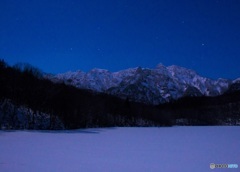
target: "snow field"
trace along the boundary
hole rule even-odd
[[[3,172],[30,172],[34,171],[45,172],[113,172],[168,172],[172,171],[177,172],[202,172],[213,171],[209,168],[210,163],[221,164],[236,164],[240,165],[240,127],[224,127],[179,127],[145,128],[112,128],[92,129],[68,131],[14,131],[8,132],[4,131],[0,131],[0,171]],[[239,169],[213,169],[217,171],[239,171]]]

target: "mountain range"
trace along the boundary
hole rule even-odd
[[[187,96],[195,97],[204,96],[216,96],[221,95],[230,89],[230,88],[239,89],[240,78],[233,80],[218,78],[220,79],[215,80],[201,76],[194,71],[186,68],[174,65],[167,67],[161,64],[159,64],[153,69],[137,67],[119,71],[114,73],[104,69],[93,69],[88,72],[84,72],[79,70],[75,72],[70,72],[54,75],[49,74],[44,76],[56,83],[64,83],[82,89],[87,89],[116,96],[131,101],[157,105],[181,98]]]
[[[94,69],[86,73],[80,71],[54,75],[43,73],[37,68],[27,64],[16,65],[13,67],[9,66],[4,60],[0,60],[0,129],[70,129],[95,127],[134,126],[161,126],[184,125],[240,125],[240,79],[233,80],[221,79],[213,80],[201,76],[191,70],[177,66],[172,66],[166,67],[160,64],[154,69],[150,69],[138,67],[116,72],[112,72],[101,69]]]

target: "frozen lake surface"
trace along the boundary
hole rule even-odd
[[[8,132],[4,131],[0,131],[0,172],[31,172],[35,171],[44,172],[161,172],[168,172],[172,171],[177,172],[201,172],[214,171],[209,168],[210,163],[222,164],[236,164],[240,165],[240,127],[179,127],[145,128],[108,128],[65,131],[14,131]],[[239,171],[239,166],[238,169],[213,169],[217,171]]]

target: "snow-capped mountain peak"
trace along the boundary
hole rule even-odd
[[[219,95],[225,92],[233,82],[240,82],[240,78],[234,81],[232,81],[225,79],[212,80],[208,78],[200,76],[193,70],[178,66],[174,65],[167,67],[159,63],[155,69],[151,69],[139,67],[123,70],[116,72],[111,72],[105,69],[99,69],[95,68],[86,73],[81,71],[72,72],[68,72],[63,74],[59,74],[54,76],[48,75],[48,78],[54,82],[59,81],[63,82],[67,84],[75,86],[79,88],[90,89],[98,92],[102,92],[118,96],[125,99],[128,98],[129,100],[147,103],[152,104],[157,104],[170,101],[173,99],[177,99],[184,96],[199,96],[203,95],[208,96],[214,96]]]
[[[240,78],[238,78],[234,80],[233,83],[240,83]]]

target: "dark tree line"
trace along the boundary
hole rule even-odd
[[[213,97],[184,97],[176,101],[161,105],[157,106],[161,109],[172,113],[172,118],[176,119],[184,119],[184,125],[240,125],[240,91],[229,92],[229,91],[224,94],[219,96]]]

